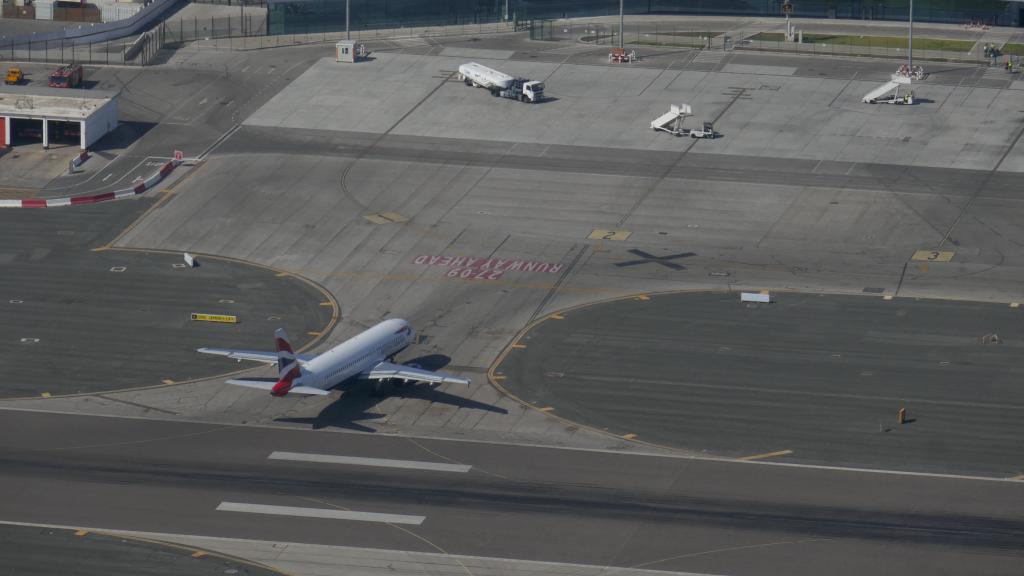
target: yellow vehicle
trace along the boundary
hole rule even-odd
[[[23,81],[24,77],[23,73],[19,67],[10,67],[7,72],[5,80],[5,84],[12,85],[20,84]]]

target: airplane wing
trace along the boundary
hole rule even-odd
[[[237,379],[226,380],[226,383],[236,385],[265,390],[270,391],[277,382],[273,380]],[[324,395],[328,395],[329,391],[307,386],[293,386],[288,391],[289,394]]]
[[[238,360],[250,360],[272,364],[277,362],[277,352],[271,352],[227,349],[205,347],[197,349],[197,352],[208,354],[224,356],[230,358]],[[301,365],[313,359],[316,356],[312,354],[304,354],[295,356]]]
[[[364,377],[376,380],[394,378],[399,378],[431,383],[448,383],[468,385],[472,382],[468,379],[466,379],[413,367],[385,362],[381,362],[372,368]]]

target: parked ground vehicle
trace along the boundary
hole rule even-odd
[[[10,85],[16,85],[21,83],[24,79],[24,75],[21,69],[17,66],[13,66],[8,69],[5,79],[5,84]]]
[[[80,64],[70,63],[59,68],[50,75],[49,82],[49,87],[64,88],[77,88],[82,84],[84,72],[83,68]]]
[[[542,101],[544,86],[542,82],[534,81],[524,78],[517,78],[474,62],[459,65],[459,77],[467,85],[471,85],[488,89],[493,95],[534,103]]]

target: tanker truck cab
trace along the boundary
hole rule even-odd
[[[536,103],[542,101],[544,96],[544,86],[543,82],[537,81],[529,81],[524,84],[523,89],[523,94],[526,99],[533,103]]]

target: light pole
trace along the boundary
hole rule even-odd
[[[346,18],[345,23],[346,21],[346,40],[350,40],[350,0],[346,0],[346,13],[345,11]]]
[[[913,57],[912,53],[913,47],[912,45],[913,41],[913,0],[910,0],[909,5],[909,21],[908,44],[908,73],[912,73],[913,67]]]
[[[620,14],[619,37],[619,47],[624,49],[624,0],[620,0]]]

